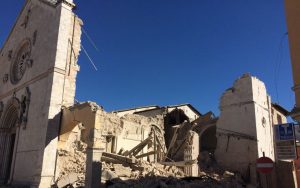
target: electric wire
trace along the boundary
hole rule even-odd
[[[95,49],[95,50],[99,52],[100,51],[96,44],[84,29],[85,28],[81,27],[83,33],[87,38],[88,40]],[[87,49],[86,51],[82,44],[81,45],[80,43],[81,47],[88,58],[93,67],[97,72],[98,70],[98,69],[92,59],[89,55],[87,51]],[[75,14],[76,10],[74,9],[75,10],[71,10],[65,9],[70,12],[76,16],[77,18],[77,15]],[[102,49],[101,51],[103,51]]]
[[[286,31],[286,34],[285,32],[281,38],[278,49],[275,60],[275,64],[274,77],[274,81],[276,96],[276,101],[279,105],[280,101],[279,103],[278,81],[278,77],[280,72],[280,68],[282,63],[283,55],[282,56],[283,50],[283,43],[285,38],[288,34]]]
[[[99,50],[95,43],[85,30],[82,26],[82,30],[84,34],[87,38],[88,40],[95,49],[95,50],[99,52]]]
[[[90,62],[96,71],[98,70],[95,64],[92,59],[89,55],[88,53],[83,46],[82,44],[81,47],[88,58]]]

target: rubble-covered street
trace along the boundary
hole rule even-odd
[[[235,174],[224,170],[217,166],[217,164],[210,159],[206,159],[206,164],[210,166],[206,171],[199,171],[199,177],[190,177],[185,174],[182,169],[175,166],[168,166],[158,163],[151,163],[141,159],[129,158],[131,162],[125,162],[124,160],[120,160],[114,155],[110,155],[113,157],[103,157],[102,162],[102,171],[101,182],[104,187],[115,188],[148,188],[157,187],[165,188],[169,187],[174,188],[178,188],[182,187],[187,188],[202,187],[231,188],[236,188],[243,187],[244,183],[239,174]],[[60,150],[58,153],[61,162],[58,166],[61,170],[55,185],[52,187],[59,187],[59,188],[72,186],[73,187],[84,187],[85,180],[86,144],[79,141],[72,144],[72,151]]]
[[[184,188],[298,188],[300,184],[300,0],[288,0],[267,2],[259,0],[243,1],[222,1],[200,0],[178,1],[171,0],[143,1],[139,0],[127,1],[121,0],[99,1],[61,0],[11,0],[1,4],[0,19],[0,109],[0,188]],[[292,67],[285,65],[290,60]],[[291,97],[294,91],[295,102]]]

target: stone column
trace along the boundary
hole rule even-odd
[[[100,187],[101,185],[101,181],[102,167],[101,158],[102,154],[105,150],[105,148],[102,143],[103,138],[102,138],[99,130],[97,129],[91,129],[89,134],[89,138],[87,150],[86,167],[85,187],[88,188]]]
[[[104,149],[98,148],[87,148],[87,154],[86,173],[85,187],[87,188],[100,187],[101,185],[101,171],[102,167],[101,158],[103,150]]]
[[[199,168],[197,158],[198,160],[199,152],[199,135],[195,132],[190,130],[189,135],[188,143],[185,149],[184,150],[184,161],[188,161],[195,160],[195,163],[191,165],[184,167],[184,173],[190,176],[198,176],[199,174]]]

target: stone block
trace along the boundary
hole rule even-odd
[[[62,188],[68,185],[75,183],[78,179],[78,175],[76,173],[72,173],[68,175],[63,178],[57,182],[57,186],[58,188]]]

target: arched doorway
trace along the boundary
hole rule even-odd
[[[16,125],[18,121],[18,117],[19,101],[15,98],[13,98],[8,104],[4,113],[2,116],[0,123],[0,184],[5,184],[9,181],[12,168],[13,159],[14,155],[14,150],[17,131],[17,127]]]

